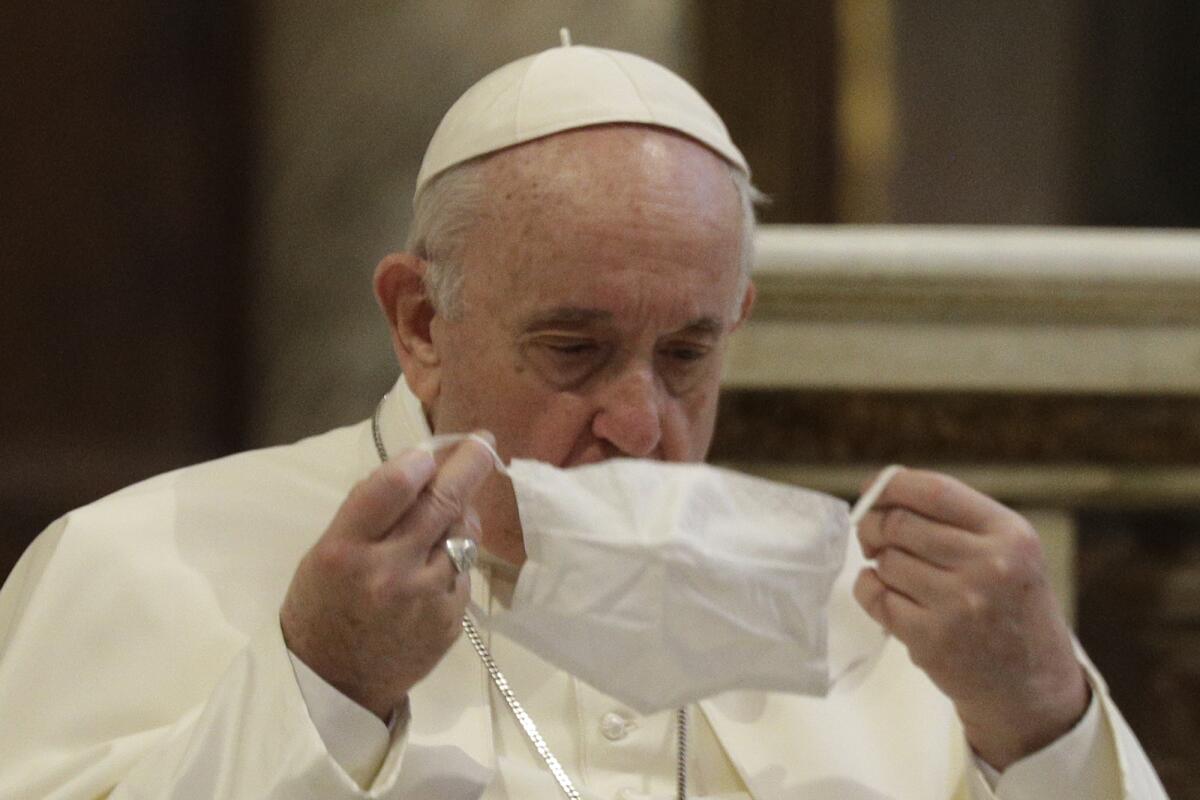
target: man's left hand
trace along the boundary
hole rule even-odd
[[[1047,581],[1040,540],[1030,524],[1017,513],[945,474],[906,469],[896,475],[858,528],[865,556],[876,559],[876,567],[862,570],[853,589],[856,599],[872,617],[907,646],[912,659],[953,702],[975,753],[998,770],[1044,747],[1070,730],[1086,710],[1091,693],[1075,654],[1067,623]]]

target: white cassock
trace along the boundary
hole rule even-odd
[[[434,671],[411,692],[409,712],[391,731],[292,660],[282,640],[277,613],[299,559],[318,538],[353,484],[379,465],[368,422],[286,446],[251,452],[158,476],[64,516],[34,541],[0,592],[0,799],[74,800],[87,798],[340,800],[354,798],[554,798],[560,791],[499,698],[470,645],[461,637]],[[1148,762],[1094,670],[1086,664],[1096,699],[1083,723],[1050,747],[1010,767],[993,790],[972,757],[950,703],[908,660],[902,645],[891,642],[869,676],[854,688],[823,699],[735,691],[701,703],[692,716],[689,764],[692,796],[773,800],[866,800],[1167,798]],[[496,661],[585,798],[674,797],[675,743],[670,713],[642,717],[497,635],[490,642]],[[419,405],[401,380],[382,409],[382,432],[392,454],[429,436]],[[473,595],[482,606],[493,602],[504,581],[486,569],[473,575]]]

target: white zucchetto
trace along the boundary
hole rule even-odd
[[[664,67],[639,56],[615,50],[565,44],[509,63],[490,73],[467,90],[446,113],[429,143],[416,183],[414,200],[432,178],[449,168],[479,156],[559,132],[608,123],[644,124],[677,131],[707,146],[749,176],[750,169],[717,113],[691,85]]]

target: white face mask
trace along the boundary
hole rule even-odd
[[[539,461],[516,459],[505,469],[497,457],[497,465],[512,479],[528,558],[519,573],[510,608],[487,613],[473,604],[470,611],[479,621],[642,714],[678,706],[730,690],[747,689],[825,695],[836,679],[880,651],[885,634],[850,598],[850,588],[863,560],[854,536],[852,564],[845,557],[853,526],[846,503],[831,496],[706,465],[619,459],[564,470]],[[435,436],[433,448],[466,437]]]

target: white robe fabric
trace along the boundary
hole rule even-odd
[[[152,478],[66,515],[36,539],[0,591],[0,799],[90,800],[94,798],[553,798],[558,790],[516,734],[470,645],[461,638],[434,671],[411,692],[408,728],[395,739],[373,783],[362,790],[330,754],[308,711],[278,626],[278,609],[299,559],[317,539],[353,484],[378,466],[369,421],[290,445],[246,453]],[[717,747],[755,800],[947,800],[996,798],[975,766],[950,703],[892,642],[874,669],[857,688],[826,699],[734,692],[702,703],[704,747]],[[1094,675],[1105,746],[1115,746],[1116,766],[1097,794],[1077,795],[1071,775],[1041,776],[1058,798],[1166,799],[1141,748]],[[385,407],[382,432],[392,453],[428,435],[417,403],[401,380]],[[536,689],[530,691],[530,711],[561,736],[586,739],[573,710],[536,709],[544,703]],[[568,747],[563,766],[577,774],[601,773],[595,757]],[[539,686],[571,678],[548,673],[544,682],[519,667],[514,683],[532,680]],[[585,797],[643,796],[585,787]],[[493,642],[499,656],[511,643]]]

